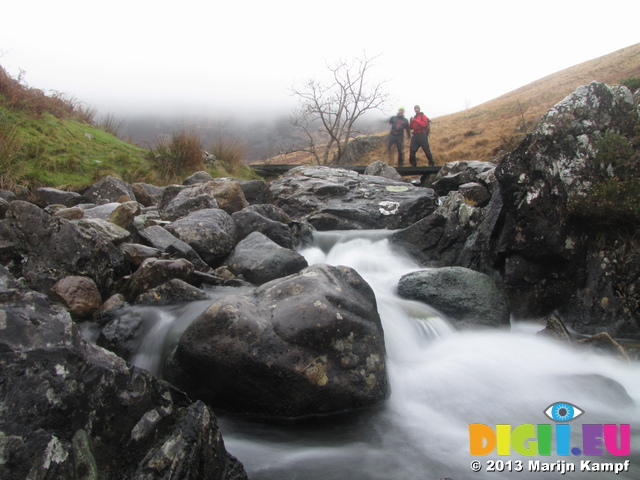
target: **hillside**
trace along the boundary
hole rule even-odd
[[[206,170],[213,176],[235,176],[239,178],[255,178],[255,173],[235,158],[227,162],[223,155],[212,165],[205,165],[201,140],[190,132],[175,132],[152,150],[144,149],[119,139],[111,133],[109,126],[94,121],[95,111],[72,97],[56,92],[49,94],[25,84],[19,79],[13,79],[0,65],[0,189],[11,190],[20,185],[29,189],[46,186],[69,190],[80,190],[108,175],[117,177],[129,183],[144,182],[160,185],[182,182],[185,177],[198,170]],[[231,145],[222,144],[227,147],[227,155],[237,154]]]
[[[626,48],[563,70],[538,80],[486,103],[455,114],[434,118],[430,143],[437,163],[462,159],[479,159],[488,160],[512,150],[522,138],[534,128],[545,113],[554,105],[582,85],[597,81],[612,85],[617,83],[622,79],[640,75],[640,43]]]
[[[540,79],[488,102],[460,112],[432,119],[430,145],[436,164],[463,159],[490,160],[510,151],[535,127],[543,115],[554,105],[582,85],[597,81],[612,85],[623,79],[640,76],[640,43],[639,43],[604,56],[576,65]],[[394,153],[388,160],[385,140],[382,146],[361,157],[359,164],[368,164],[381,159],[395,165],[397,157]],[[311,163],[311,156],[297,153],[273,158],[271,163]],[[418,154],[418,165],[427,164],[424,154],[421,150]],[[405,163],[408,158],[409,144],[405,142]],[[386,137],[388,130],[377,135]]]

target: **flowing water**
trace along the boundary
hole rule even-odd
[[[575,465],[577,472],[566,472],[566,477],[573,478],[589,474],[581,471],[581,461],[616,463],[627,469],[618,474],[601,472],[587,478],[613,478],[640,479],[640,366],[602,354],[535,336],[543,326],[516,322],[509,331],[484,330],[458,332],[443,318],[423,304],[400,299],[395,293],[398,280],[403,274],[419,269],[418,265],[389,248],[387,231],[317,232],[313,245],[301,251],[310,263],[325,263],[350,266],[357,270],[374,289],[385,334],[391,397],[377,409],[329,417],[282,421],[221,416],[220,421],[227,449],[242,461],[251,480],[342,480],[473,478],[534,478],[559,474],[531,471],[545,466],[530,461]],[[486,456],[470,456],[469,424],[503,425],[556,424],[543,413],[549,405],[567,401],[584,411],[582,419],[571,422],[571,447],[582,446],[581,424],[631,424],[631,456],[557,456],[553,447],[551,456],[498,455],[495,451]],[[210,302],[199,302],[179,309],[165,310],[132,362],[158,373],[164,356],[187,326]],[[472,472],[471,463],[480,460],[481,472]],[[223,289],[216,289],[217,296],[227,294]],[[624,467],[623,460],[630,460],[630,467]],[[487,472],[491,465],[499,471]]]

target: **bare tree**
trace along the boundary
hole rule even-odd
[[[295,150],[311,152],[318,165],[338,164],[345,152],[348,142],[358,134],[354,125],[367,111],[381,109],[390,95],[383,89],[384,81],[369,83],[368,76],[377,56],[369,59],[365,54],[362,58],[355,58],[348,61],[340,60],[335,64],[327,66],[332,78],[327,84],[314,79],[309,79],[299,88],[291,88],[292,94],[299,97],[299,107],[290,117],[290,123],[303,131],[306,138],[305,146]]]

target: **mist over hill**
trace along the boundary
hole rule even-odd
[[[491,160],[513,149],[533,129],[540,119],[552,106],[581,85],[596,81],[614,85],[623,79],[640,75],[640,43],[565,69],[540,79],[485,103],[453,114],[432,118],[431,146],[437,164],[464,159]],[[239,138],[244,144],[246,163],[262,162],[311,163],[311,159],[302,154],[283,156],[285,152],[291,151],[303,140],[302,133],[289,122],[287,113],[271,114],[262,112],[252,115],[243,114],[239,116],[227,113],[223,115],[163,115],[133,116],[126,119],[118,136],[146,148],[153,148],[159,140],[183,129],[197,132],[205,148],[214,140],[221,137]],[[357,125],[360,135],[387,135],[388,116],[379,111],[368,115]],[[384,145],[362,157],[360,164],[382,159],[394,165],[395,157],[389,158]],[[428,104],[421,107],[430,116]],[[388,110],[395,113],[395,106],[388,105]],[[408,153],[408,141],[405,147]]]
[[[272,116],[251,116],[239,117],[228,115],[218,117],[213,113],[211,116],[196,115],[186,116],[159,115],[133,116],[121,119],[123,123],[118,133],[119,137],[145,148],[154,148],[160,140],[164,139],[181,130],[197,132],[206,151],[212,142],[220,138],[236,138],[241,140],[244,145],[246,163],[261,162],[290,150],[302,140],[301,132],[289,122],[287,114]],[[386,117],[379,112],[368,115],[356,126],[361,134],[373,134],[386,128]],[[322,128],[318,123],[318,129]]]

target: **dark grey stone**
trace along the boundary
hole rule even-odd
[[[42,187],[35,190],[33,197],[34,203],[43,208],[48,206],[57,204],[66,206],[67,207],[72,207],[82,202],[82,196],[76,192],[65,191],[53,188]]]
[[[413,272],[403,276],[399,281],[398,290],[399,295],[404,298],[421,301],[441,312],[450,319],[455,320],[457,325],[490,326],[502,326],[509,325],[510,315],[509,300],[501,285],[489,276],[472,270],[460,267],[445,267],[442,268]]]
[[[0,341],[0,396],[3,400],[0,412],[0,430],[2,434],[2,461],[0,465],[0,477],[6,480],[30,478],[89,478],[190,479],[241,480],[247,478],[242,465],[226,451],[213,411],[200,402],[192,402],[183,393],[145,371],[129,365],[116,355],[84,341],[66,311],[50,304],[44,295],[21,288],[0,265],[0,315],[3,331]]]
[[[20,276],[24,277],[31,288],[41,292],[47,292],[59,279],[72,275],[88,276],[95,282],[104,298],[110,296],[118,279],[130,272],[128,260],[100,230],[91,229],[91,235],[70,221],[65,219],[51,216],[34,204],[22,201],[15,201],[10,204],[5,221],[4,246],[11,249],[11,257],[24,259],[17,263]]]
[[[207,264],[213,267],[219,266],[235,247],[237,239],[236,227],[230,215],[220,209],[215,208],[196,211],[166,226],[168,231],[191,246]]]
[[[353,171],[335,168],[306,166],[294,168],[280,178],[270,183],[269,194],[270,201],[281,208],[293,219],[299,221],[308,221],[316,230],[349,229],[404,228],[429,215],[436,207],[436,196],[433,190],[419,187],[377,176],[360,175]]]
[[[233,213],[232,218],[237,228],[237,235],[238,240],[242,240],[250,234],[254,232],[260,232],[284,248],[293,249],[295,242],[290,227],[283,223],[272,220],[246,208],[242,211]]]
[[[180,279],[174,278],[162,284],[143,293],[136,298],[135,304],[140,305],[153,305],[157,306],[181,304],[190,302],[207,300],[209,296],[206,292]]]
[[[299,253],[279,245],[259,232],[253,232],[240,242],[226,261],[225,264],[234,275],[241,276],[251,283],[260,285],[274,279],[286,276],[295,273],[308,266],[307,262]]]
[[[214,406],[234,411],[286,416],[298,416],[336,412],[379,404],[388,395],[389,389],[386,371],[384,338],[373,292],[366,282],[351,268],[314,265],[294,275],[267,283],[246,295],[230,295],[213,304],[189,326],[182,336],[168,367],[169,375],[194,398],[199,398]]]
[[[82,197],[87,200],[88,203],[101,204],[113,202],[117,202],[121,197],[126,196],[131,200],[135,200],[136,198],[131,185],[115,177],[107,176],[90,187],[82,194]]]
[[[210,268],[190,245],[176,237],[163,227],[156,225],[144,229],[139,232],[140,237],[150,245],[155,248],[175,257],[184,258],[190,261],[197,269],[206,271]]]

